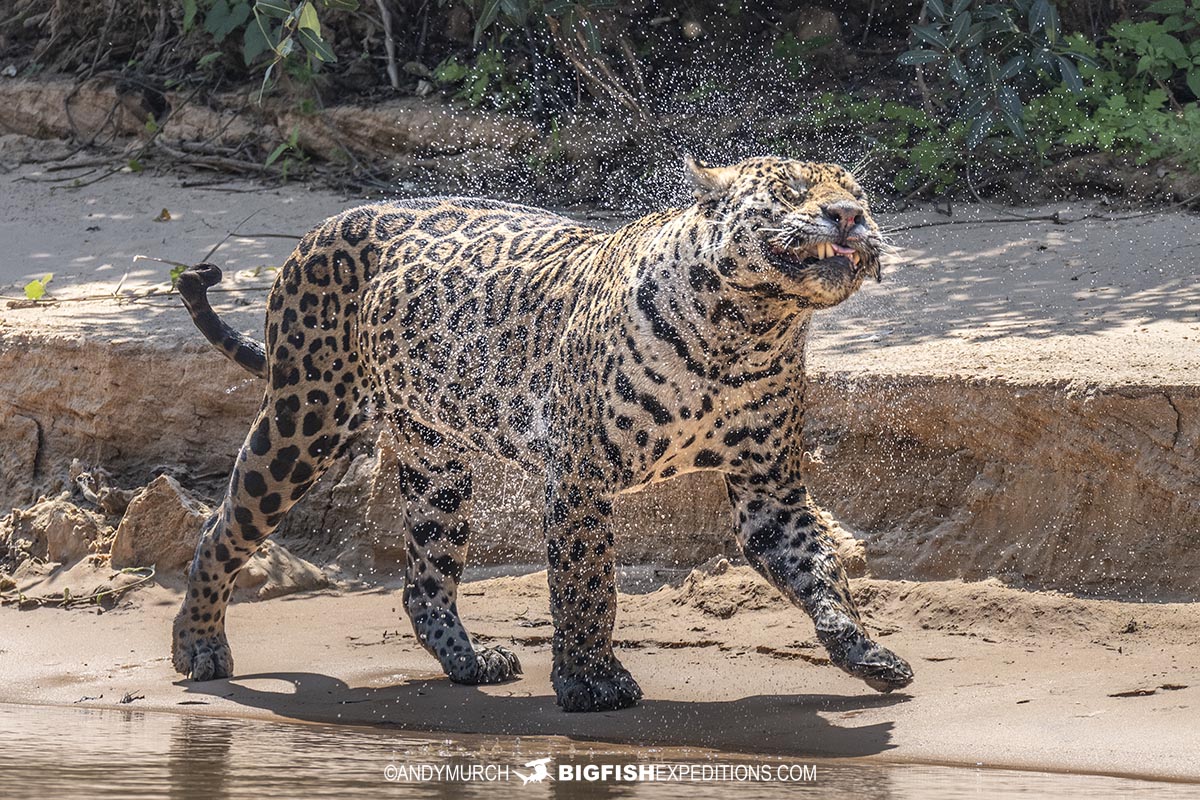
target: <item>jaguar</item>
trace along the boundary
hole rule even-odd
[[[613,651],[617,556],[611,519],[615,498],[689,472],[720,472],[732,507],[733,531],[748,563],[811,618],[833,664],[883,693],[908,685],[914,676],[907,662],[870,638],[854,602],[832,530],[802,482],[806,343],[814,313],[845,301],[869,278],[879,281],[885,242],[856,177],[838,165],[757,156],[725,167],[684,160],[695,200],[608,231],[548,211],[486,199],[443,197],[393,200],[354,208],[332,217],[305,235],[278,274],[266,304],[265,344],[234,330],[213,311],[205,293],[222,278],[213,264],[195,265],[179,278],[179,291],[197,327],[223,354],[267,382],[263,400],[235,462],[224,499],[203,527],[172,636],[173,667],[196,681],[227,677],[235,670],[224,624],[235,578],[248,559],[363,428],[383,426],[399,454],[395,484],[403,498],[407,559],[402,600],[417,637],[452,681],[471,685],[508,681],[523,671],[517,655],[504,646],[481,646],[469,634],[455,604],[470,541],[474,464],[482,454],[504,460],[545,479],[543,523],[552,619],[552,682],[558,705],[568,711],[613,710],[637,704],[642,691]]]

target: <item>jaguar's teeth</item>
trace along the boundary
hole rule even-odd
[[[859,264],[860,258],[859,254],[855,251],[848,254],[849,260],[856,266]]]
[[[832,255],[832,248],[830,244],[825,242],[821,242],[817,244],[817,255],[819,259],[826,259]]]

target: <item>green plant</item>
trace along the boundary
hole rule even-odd
[[[1110,62],[1120,63],[1124,56],[1133,62],[1131,78],[1147,79],[1156,87],[1165,92],[1172,105],[1179,109],[1181,105],[1172,86],[1182,82],[1194,98],[1200,99],[1200,38],[1196,38],[1195,32],[1200,23],[1200,0],[1159,0],[1148,7],[1146,12],[1160,16],[1162,19],[1138,22],[1123,21],[1116,24],[1108,31],[1113,41],[1104,50]]]
[[[323,35],[318,9],[356,10],[358,6],[357,0],[302,0],[298,3],[284,0],[184,0],[183,28],[185,32],[192,30],[203,12],[203,28],[218,45],[241,29],[241,50],[244,64],[249,67],[267,56],[262,85],[264,92],[280,65],[303,62],[308,69],[315,70],[323,63],[336,61],[336,55]],[[199,59],[201,68],[213,63],[222,54],[216,51]]]
[[[47,293],[47,285],[53,280],[53,273],[48,273],[41,278],[32,280],[23,287],[26,299],[36,301],[45,298]]]
[[[479,54],[471,64],[464,64],[452,55],[432,70],[433,79],[441,86],[455,89],[453,97],[475,107],[486,105],[497,109],[506,110],[518,107],[529,94],[529,80],[518,81],[512,74],[502,53],[492,45]]]
[[[1023,121],[1025,103],[1059,80],[1074,92],[1084,88],[1078,66],[1094,63],[1061,35],[1058,12],[1050,0],[1012,0],[1003,3],[978,0],[953,0],[949,7],[941,0],[926,0],[923,13],[927,24],[914,25],[910,31],[921,45],[898,56],[900,63],[930,69],[957,102],[959,118],[971,121],[966,141],[968,148],[975,148],[1001,123],[1018,139],[1026,138]]]
[[[774,143],[774,150],[797,157],[845,161],[845,149],[813,150],[813,142],[834,142],[855,152],[866,153],[862,173],[887,174],[891,176],[891,189],[902,194],[931,193],[935,195],[944,194],[961,181],[968,153],[964,146],[967,124],[961,121],[945,122],[917,108],[879,99],[858,100],[850,96],[827,93],[820,96],[796,116],[786,138]],[[795,142],[806,142],[803,150],[796,149]]]
[[[264,162],[264,166],[270,167],[283,157],[281,164],[281,176],[286,182],[290,171],[296,163],[307,162],[308,158],[299,143],[299,127],[295,125],[290,132],[287,138],[272,150]]]

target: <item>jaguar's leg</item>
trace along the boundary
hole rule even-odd
[[[312,401],[302,414],[297,396],[275,399],[269,394],[238,456],[223,503],[205,523],[190,570],[185,598],[173,624],[172,661],[176,671],[199,681],[231,676],[233,672],[233,662],[225,632],[226,611],[236,575],[263,541],[273,533],[284,516],[329,466],[343,438],[336,429],[325,429],[325,406]]]
[[[797,485],[769,490],[734,476],[726,476],[727,485],[734,512],[738,538],[749,563],[794,603],[804,608],[814,621],[818,638],[827,649],[834,664],[883,693],[906,686],[912,681],[913,673],[908,663],[869,637],[851,597],[845,571],[837,555],[835,540],[812,509],[805,487]]]
[[[503,646],[484,647],[473,642],[461,620],[456,605],[457,589],[467,558],[472,492],[471,468],[445,439],[434,431],[409,423],[405,440],[399,447],[398,485],[406,503],[405,520],[408,557],[403,602],[419,641],[439,662],[452,681],[467,684],[495,683],[511,679],[523,671],[516,655]]]
[[[641,689],[614,654],[612,640],[617,601],[614,542],[610,522],[612,507],[611,498],[570,483],[558,483],[548,486],[545,520],[552,618],[554,624],[552,681],[558,703],[565,711],[603,711],[634,706],[642,697]]]

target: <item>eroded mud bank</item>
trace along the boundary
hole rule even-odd
[[[865,543],[870,572],[879,577],[926,579],[998,577],[1014,585],[1138,599],[1196,599],[1200,594],[1200,502],[1196,468],[1200,435],[1200,389],[1185,386],[1085,388],[1063,383],[1016,386],[995,381],[906,376],[853,376],[816,370],[810,380],[805,448],[817,455],[808,478],[815,497]],[[137,490],[165,471],[202,497],[216,499],[262,394],[259,383],[196,344],[111,342],[41,334],[0,332],[0,370],[10,391],[0,400],[0,504],[26,508],[40,496],[69,491],[86,507],[69,477],[72,460],[109,471],[119,487]],[[339,464],[286,520],[280,539],[301,556],[319,561],[338,559],[346,570],[389,572],[401,559],[400,510],[370,438]],[[724,490],[716,476],[694,475],[619,502],[619,529],[626,561],[693,564],[732,548]],[[534,479],[491,462],[480,470],[475,558],[483,563],[539,561],[539,487]]]

